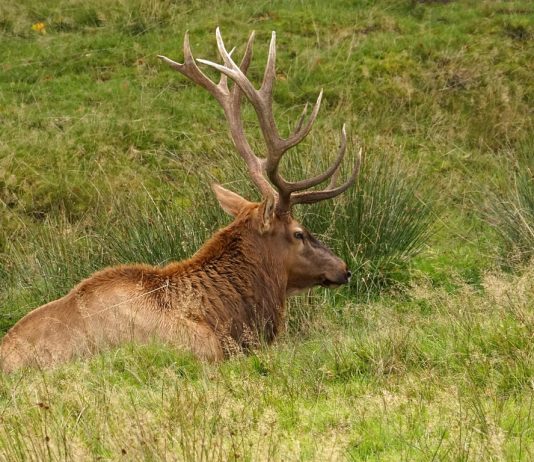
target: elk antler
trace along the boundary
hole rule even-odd
[[[275,194],[271,184],[276,188],[278,197],[276,210],[279,215],[288,213],[292,205],[302,203],[312,203],[337,196],[354,184],[360,168],[362,148],[358,153],[353,172],[346,182],[336,187],[337,174],[345,153],[347,143],[345,125],[341,129],[341,142],[336,160],[325,172],[309,179],[293,182],[285,180],[278,171],[280,161],[285,152],[299,143],[308,135],[318,114],[323,94],[322,89],[308,119],[305,124],[306,107],[303,112],[293,133],[286,140],[279,135],[273,115],[272,102],[272,94],[276,73],[275,69],[276,51],[276,33],[272,32],[268,58],[261,87],[257,91],[246,75],[252,56],[252,46],[255,32],[251,32],[240,67],[235,63],[231,56],[233,51],[227,52],[219,28],[216,28],[216,35],[218,50],[224,64],[219,64],[203,59],[196,60],[221,72],[220,82],[216,84],[199,69],[192,55],[187,32],[184,39],[184,63],[180,64],[164,56],[158,56],[179,72],[211,93],[221,105],[229,124],[232,138],[238,151],[245,161],[252,179],[264,196]],[[256,156],[246,138],[241,117],[241,98],[243,94],[252,105],[257,115],[261,131],[267,147],[265,158]],[[321,191],[304,191],[325,181],[330,178],[330,182],[326,189]],[[227,78],[233,80],[235,84],[230,91]]]

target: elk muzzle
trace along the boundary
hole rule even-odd
[[[331,288],[340,286],[348,283],[352,275],[346,264],[339,259],[342,264],[340,269],[339,267],[334,270],[329,271],[324,273],[320,283],[321,287]]]

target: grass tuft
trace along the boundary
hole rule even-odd
[[[512,268],[524,265],[534,258],[534,161],[520,160],[516,170],[511,176],[505,192],[492,194],[489,208],[486,213],[489,222],[499,236],[503,253],[502,264],[508,268]]]

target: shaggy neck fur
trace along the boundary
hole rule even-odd
[[[168,266],[170,286],[174,299],[180,299],[179,305],[184,306],[184,294],[191,294],[191,309],[188,315],[191,319],[206,323],[219,337],[229,354],[233,348],[249,348],[263,341],[270,342],[281,329],[284,317],[287,280],[283,273],[281,257],[273,255],[268,250],[264,240],[253,228],[250,217],[244,216],[218,232],[189,260],[175,265],[179,267]]]

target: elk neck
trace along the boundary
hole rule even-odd
[[[240,344],[242,335],[252,331],[268,341],[272,340],[281,328],[285,313],[285,304],[287,277],[283,270],[283,257],[270,250],[266,241],[252,226],[250,217],[245,216],[237,219],[228,226],[215,233],[197,252],[192,258],[182,263],[173,271],[171,263],[168,268],[171,285],[178,289],[186,283],[201,296],[204,313],[204,317],[215,330],[227,329],[225,335],[229,335]]]

